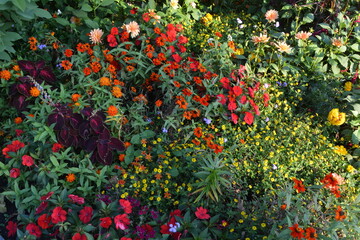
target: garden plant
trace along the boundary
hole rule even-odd
[[[2,152],[0,158],[0,239],[39,239],[84,240],[189,239],[204,240],[227,239],[258,240],[262,239],[353,240],[360,239],[360,159],[360,11],[360,0],[285,0],[231,0],[227,1],[175,0],[60,0],[1,0],[0,5],[0,139]]]

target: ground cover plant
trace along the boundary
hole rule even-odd
[[[98,1],[5,1],[0,2],[0,9],[4,10],[0,35],[0,73],[1,137],[0,177],[1,181],[0,208],[5,220],[0,222],[1,234],[6,239],[211,239],[358,239],[360,235],[359,218],[359,112],[360,13],[358,1],[225,1],[116,1],[112,0]]]

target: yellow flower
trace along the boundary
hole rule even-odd
[[[207,24],[213,20],[213,16],[209,13],[207,13],[202,19],[202,21],[206,24]]]
[[[344,91],[351,91],[352,89],[352,82],[348,81],[347,81],[344,86]]]
[[[334,152],[339,154],[342,155],[346,155],[348,153],[345,147],[341,145],[339,146],[335,146],[334,148]]]
[[[328,121],[329,121],[331,125],[342,125],[345,121],[345,113],[339,112],[339,110],[340,109],[336,108],[330,111],[328,115]]]
[[[348,165],[347,167],[347,171],[351,173],[355,171],[356,170],[352,165]]]

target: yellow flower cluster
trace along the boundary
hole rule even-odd
[[[338,108],[335,108],[331,110],[328,115],[328,121],[329,121],[331,125],[338,125],[336,126],[342,125],[345,121],[345,114],[346,113],[340,112]]]

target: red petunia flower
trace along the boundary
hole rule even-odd
[[[11,221],[10,220],[7,224],[6,228],[8,231],[8,232],[7,236],[10,237],[15,236],[17,231],[17,224],[15,222]]]
[[[119,229],[123,230],[127,229],[129,224],[130,224],[130,221],[127,214],[123,214],[115,216],[114,221],[116,228],[117,229]]]
[[[295,224],[291,227],[288,228],[291,230],[291,235],[294,239],[295,238],[299,239],[304,238],[304,230],[297,225],[299,224]]]
[[[132,213],[132,209],[131,202],[127,200],[123,199],[121,199],[120,198],[119,203],[124,210],[124,212],[128,214]]]
[[[34,160],[31,156],[27,155],[23,155],[25,156],[22,156],[22,163],[24,166],[28,166],[29,167],[33,165],[34,164]]]
[[[81,211],[80,209],[79,219],[85,224],[89,222],[90,222],[91,219],[93,215],[93,209],[90,207],[89,206],[85,206]]]
[[[38,238],[40,237],[42,233],[40,228],[34,223],[31,223],[27,225],[26,228],[26,229],[29,233],[29,234],[34,236]]]
[[[101,223],[100,224],[101,227],[106,228],[106,229],[110,227],[112,223],[112,221],[110,217],[103,217],[105,218],[100,218]]]
[[[209,219],[210,217],[209,213],[208,215],[207,212],[209,210],[202,208],[204,207],[199,207],[195,213],[196,217],[200,219]]]
[[[46,229],[50,227],[51,223],[51,216],[46,214],[44,214],[40,216],[37,221],[38,224],[42,229]]]
[[[52,223],[56,224],[60,222],[64,222],[66,219],[67,212],[63,209],[61,207],[58,207],[54,208],[52,213],[51,215]]]

